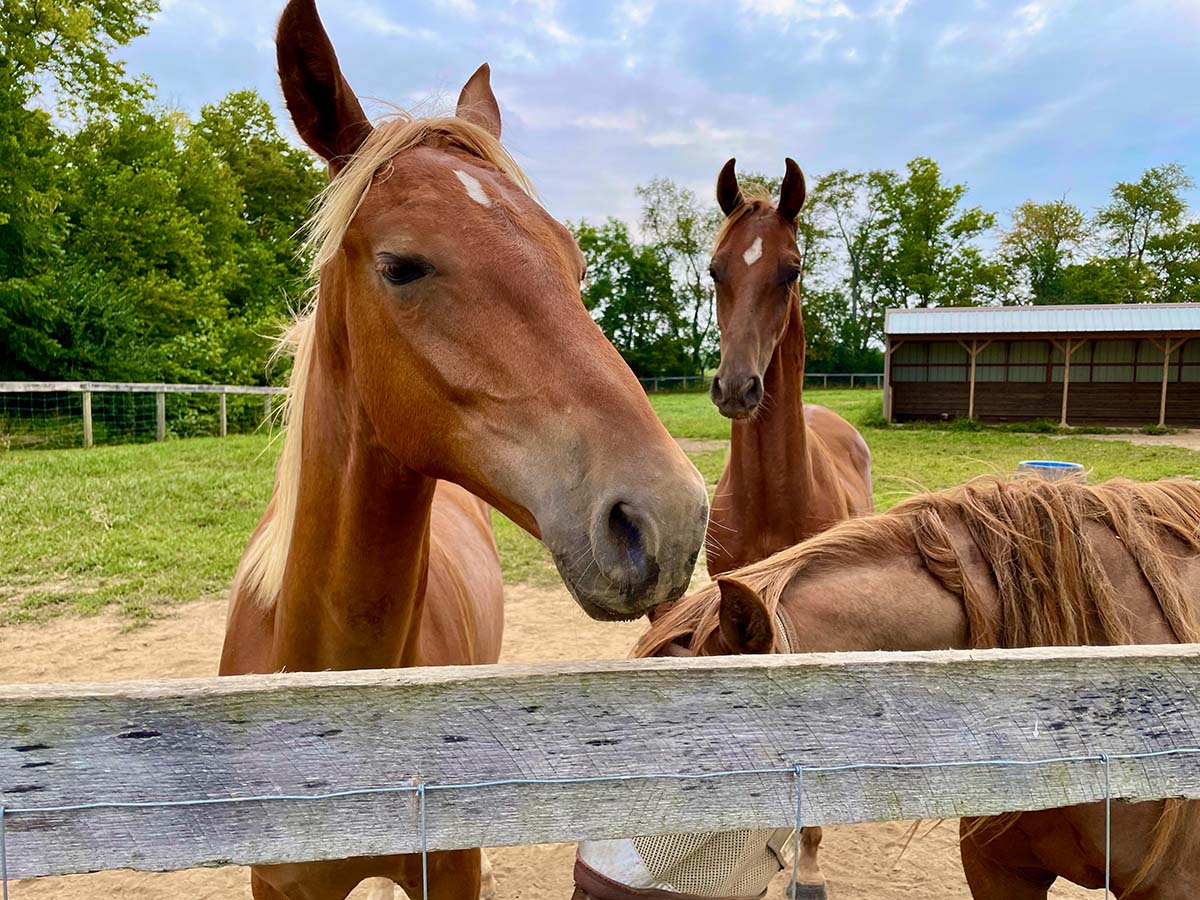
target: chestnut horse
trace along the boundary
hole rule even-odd
[[[739,188],[733,158],[724,165],[717,182],[717,200],[726,217],[717,235],[710,271],[715,284],[720,343],[720,364],[711,386],[711,398],[722,414],[732,419],[730,455],[714,497],[706,547],[708,570],[713,576],[753,563],[809,537],[847,518],[873,510],[869,449],[859,432],[839,415],[823,407],[804,403],[805,335],[798,284],[803,263],[796,239],[797,218],[805,199],[805,181],[799,166],[789,157],[777,207],[765,196],[745,198]]]
[[[714,499],[706,543],[707,569],[714,576],[749,565],[806,539],[840,521],[873,510],[869,449],[860,433],[842,417],[827,408],[802,402],[806,347],[799,284],[804,262],[796,239],[797,218],[806,198],[805,179],[799,166],[788,157],[777,208],[766,196],[745,198],[738,184],[734,158],[727,161],[717,180],[717,199],[726,218],[717,236],[710,272],[716,286],[721,362],[711,387],[711,397],[721,412],[732,419],[730,454]],[[814,882],[807,893],[814,898],[822,897],[817,852],[821,838],[820,828],[805,829],[803,844],[804,868]]]
[[[654,622],[635,648],[635,656],[1053,646],[1193,642],[1200,640],[1200,482],[1178,480],[1144,484],[1120,480],[1096,486],[1034,479],[1012,481],[984,478],[945,492],[915,497],[880,515],[851,520],[686,597]],[[961,855],[974,900],[1043,900],[1059,876],[1093,890],[1105,886],[1105,811],[1103,802],[961,822]],[[1116,896],[1125,900],[1183,900],[1200,896],[1200,802],[1170,800],[1112,805],[1111,877]],[[679,885],[653,838],[581,844],[576,897],[603,895],[604,900],[645,897],[646,860],[657,860],[654,876],[670,891],[692,893],[744,867],[742,859],[766,859],[773,832],[742,832],[734,859],[715,848],[705,856],[711,878],[689,868],[690,884]],[[743,885],[742,894],[753,897],[780,866],[774,863],[755,883]]]
[[[295,349],[287,427],[272,499],[246,550],[232,588],[221,674],[495,662],[501,645],[502,603],[500,570],[486,502],[545,542],[576,601],[594,619],[631,619],[685,591],[703,538],[708,504],[701,476],[661,425],[634,376],[586,312],[579,293],[584,260],[571,235],[534,200],[527,181],[499,142],[502,122],[485,65],[465,84],[453,117],[416,120],[400,115],[373,127],[344,77],[312,0],[290,0],[278,25],[277,52],[284,97],[301,138],[328,163],[331,179],[308,230],[319,288],[289,333]],[[341,900],[364,878],[379,876],[400,883],[412,898],[421,898],[420,857],[388,857],[256,867],[251,874],[254,900]],[[430,898],[476,900],[480,887],[479,850],[429,855]]]

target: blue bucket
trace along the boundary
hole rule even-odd
[[[1071,462],[1044,460],[1027,460],[1019,463],[1017,469],[1018,476],[1026,476],[1039,477],[1049,480],[1069,480],[1086,481],[1086,473],[1084,467],[1080,464]]]

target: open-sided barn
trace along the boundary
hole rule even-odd
[[[1051,419],[1067,424],[1200,426],[1200,304],[1132,304],[1096,306],[986,307],[889,310],[886,315],[885,414],[890,421],[969,417],[992,422]]]

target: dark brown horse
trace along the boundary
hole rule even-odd
[[[635,656],[1052,646],[1193,642],[1200,640],[1200,482],[1171,481],[1143,484],[1119,480],[1096,486],[1061,481],[980,479],[953,490],[911,498],[885,514],[851,520],[688,596],[655,621],[635,649]],[[1059,876],[1093,890],[1105,886],[1105,810],[1101,803],[962,822],[961,853],[974,900],[1043,900]],[[1200,801],[1161,801],[1112,805],[1112,886],[1120,900],[1179,900],[1200,897]],[[644,886],[646,874],[660,882],[676,877],[656,837],[581,845],[577,896],[589,897],[588,885],[598,885],[604,900],[652,896],[611,886]],[[747,870],[745,860],[768,860],[773,832],[741,832],[741,843],[713,834],[705,859],[709,874],[687,869],[691,894],[697,885],[724,884],[725,873]],[[742,892],[753,897],[780,865],[755,868],[758,878]],[[679,894],[678,880],[664,887]]]
[[[320,287],[290,332],[295,354],[286,435],[271,501],[244,554],[231,595],[221,674],[495,662],[500,648],[502,605],[500,570],[486,502],[546,543],[577,602],[595,619],[633,618],[685,591],[702,540],[708,508],[702,479],[660,424],[636,380],[585,310],[579,292],[584,260],[569,233],[534,200],[527,182],[500,143],[500,113],[484,66],[466,83],[453,117],[415,120],[401,115],[372,127],[342,72],[312,0],[291,0],[278,26],[278,63],[285,99],[300,136],[328,163],[331,178],[309,230]],[[255,900],[341,900],[364,878],[382,875],[421,897],[420,857],[396,856],[254,868],[251,881]],[[429,856],[430,897],[476,900],[480,887],[480,853],[472,849]]]
[[[797,241],[797,218],[806,198],[804,175],[789,157],[777,207],[765,196],[745,198],[738,184],[733,158],[725,164],[717,181],[717,199],[726,219],[718,234],[710,270],[716,286],[722,360],[710,391],[721,413],[732,418],[730,454],[714,499],[706,544],[707,568],[714,576],[749,565],[804,540],[838,522],[873,510],[869,449],[858,430],[831,409],[802,402],[806,346],[799,285],[804,262]],[[816,855],[821,839],[820,828],[804,829],[804,870],[815,883],[821,882]],[[820,889],[812,887],[812,896],[821,897]]]

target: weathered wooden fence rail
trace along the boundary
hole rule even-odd
[[[794,767],[802,767],[804,822],[811,824],[984,814],[1104,799],[1104,753],[1113,797],[1135,799],[1200,795],[1200,645],[1181,646],[662,660],[308,674],[113,684],[0,687],[0,793],[10,878],[124,867],[152,870],[416,851],[421,847],[420,805],[424,797],[427,847],[439,849],[789,824],[795,815]]]

